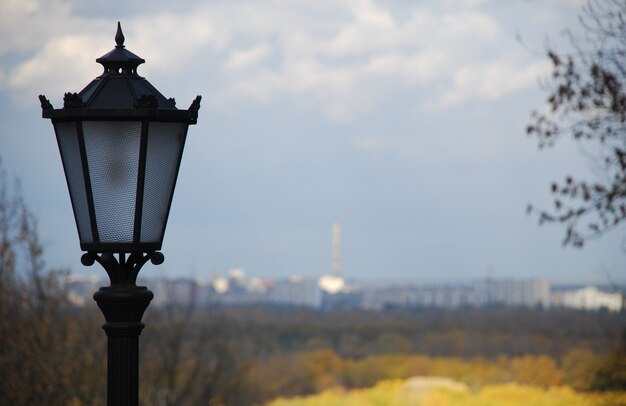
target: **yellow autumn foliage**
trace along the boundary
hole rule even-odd
[[[544,388],[513,383],[488,385],[476,392],[472,392],[467,385],[449,378],[427,377],[416,377],[406,380],[395,380],[383,381],[371,388],[348,391],[340,388],[333,388],[316,395],[288,399],[280,398],[271,402],[266,406],[524,406],[528,405],[539,406],[613,406],[626,405],[626,393],[580,393],[567,386]]]

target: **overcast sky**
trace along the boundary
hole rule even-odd
[[[122,22],[127,49],[147,60],[138,72],[181,107],[187,107],[198,93],[203,96],[198,125],[191,127],[164,243],[165,263],[158,267],[146,266],[141,275],[206,277],[240,267],[250,276],[320,275],[331,271],[331,222],[342,222],[343,274],[349,278],[420,280],[463,280],[481,277],[541,277],[560,282],[606,281],[608,276],[625,279],[624,226],[580,250],[560,246],[565,231],[559,226],[538,226],[535,218],[526,215],[526,204],[550,205],[550,180],[589,172],[577,146],[564,142],[552,150],[538,151],[535,141],[524,134],[532,109],[541,109],[547,94],[538,84],[551,72],[543,51],[547,43],[565,45],[564,28],[575,28],[582,2],[570,0],[542,0],[322,1],[318,0],[97,2],[62,0],[0,0],[0,155],[7,170],[19,177],[29,204],[38,217],[49,265],[70,268],[75,272],[103,273],[102,269],[81,267],[77,234],[52,125],[42,118],[37,95],[44,94],[59,108],[65,91],[78,92],[102,71],[95,60],[113,48],[117,20]]]

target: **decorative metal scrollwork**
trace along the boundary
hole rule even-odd
[[[64,108],[81,108],[86,106],[86,104],[83,100],[82,97],[80,97],[78,93],[74,93],[68,92],[64,94]]]
[[[41,105],[42,110],[52,110],[53,108],[53,107],[49,100],[43,95],[39,95],[39,98]]]
[[[188,110],[190,114],[190,124],[194,124],[197,122],[197,118],[198,112],[200,108],[200,102],[202,98],[199,94],[194,100],[190,106]]]
[[[194,100],[190,106],[189,109],[189,111],[197,113],[198,112],[200,108],[200,103],[202,98],[199,94]]]
[[[93,252],[86,252],[81,258],[81,263],[86,266],[90,266],[97,262],[104,268],[108,275],[112,286],[117,285],[135,285],[138,273],[145,263],[150,261],[155,265],[161,265],[164,261],[164,255],[160,252],[154,252],[145,253],[131,253],[127,258],[125,253],[118,253],[119,259],[115,257],[113,253],[104,253],[100,254]]]

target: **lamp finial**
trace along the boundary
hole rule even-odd
[[[125,38],[122,32],[121,25],[122,24],[118,21],[117,27],[117,31],[115,37],[116,45],[117,43],[116,48],[125,48],[124,44]]]

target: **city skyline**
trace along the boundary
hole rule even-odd
[[[539,84],[549,76],[550,66],[545,54],[546,43],[567,48],[565,28],[576,30],[582,1],[513,1],[504,3],[491,0],[428,1],[420,3],[353,0],[343,2],[285,1],[188,2],[185,6],[155,0],[148,9],[140,0],[88,6],[76,0],[13,1],[3,1],[0,31],[5,39],[0,48],[0,157],[5,170],[19,178],[25,198],[37,218],[49,266],[70,268],[73,273],[102,274],[102,269],[81,267],[77,233],[52,127],[41,116],[37,95],[44,94],[58,107],[64,92],[81,90],[102,68],[94,61],[113,47],[116,23],[121,20],[128,49],[147,60],[138,72],[184,108],[199,94],[204,96],[198,125],[190,130],[163,246],[165,264],[142,271],[148,276],[209,276],[215,272],[241,267],[255,277],[332,274],[332,223],[341,222],[341,270],[344,277],[375,280],[465,280],[480,277],[544,278],[556,282],[599,282],[626,279],[623,225],[580,250],[560,246],[565,232],[561,226],[538,226],[537,219],[525,213],[528,202],[540,207],[551,205],[549,184],[570,174],[593,174],[578,147],[564,138],[555,148],[539,152],[535,141],[524,134],[533,109],[542,109],[547,94]]]
[[[197,307],[226,306],[274,305],[332,310],[343,309],[359,309],[381,311],[390,308],[444,308],[448,309],[504,307],[523,307],[534,310],[539,309],[545,310],[567,308],[580,310],[621,312],[623,308],[623,286],[564,285],[552,284],[544,279],[503,279],[485,278],[456,283],[409,283],[399,284],[392,281],[375,285],[355,281],[343,282],[341,286],[329,285],[324,275],[318,278],[294,276],[264,279],[248,278],[241,269],[230,270],[227,276],[214,276],[210,279],[176,278],[164,278],[145,280],[146,284],[155,291],[155,305],[161,306],[178,305],[192,305]],[[96,275],[69,275],[67,279],[68,298],[76,305],[83,306],[90,301],[92,291],[102,282]]]

